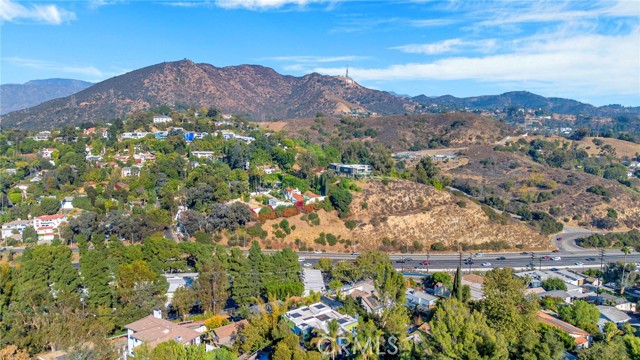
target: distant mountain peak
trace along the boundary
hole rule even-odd
[[[50,79],[32,80],[22,84],[6,84],[0,85],[0,115],[19,110],[25,109],[42,103],[52,99],[68,96],[89,87],[94,84],[88,82],[72,79],[52,78]]]

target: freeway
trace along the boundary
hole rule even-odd
[[[465,253],[461,256],[463,260],[472,256],[473,264],[462,264],[463,269],[478,270],[488,270],[498,267],[511,267],[515,269],[523,269],[533,262],[535,269],[566,268],[572,268],[580,270],[595,267],[600,268],[600,251],[583,249],[577,253],[565,252],[541,252],[533,253],[533,261],[531,252],[513,253],[485,253],[479,257],[474,254]],[[460,263],[460,254],[438,254],[434,255],[420,254],[390,254],[390,258],[394,263],[395,268],[402,271],[414,271],[423,272],[439,270],[454,270]],[[328,258],[334,261],[346,260],[351,261],[356,259],[358,255],[353,255],[329,253],[318,253],[300,252],[299,255],[303,263],[314,265],[322,258]],[[606,250],[604,254],[603,263],[615,262],[624,260],[624,254],[618,250]],[[640,253],[634,252],[627,256],[627,263],[640,263]],[[561,260],[544,260],[545,256],[553,257],[557,256]],[[424,261],[428,261],[430,265],[420,265]],[[487,266],[483,266],[483,263],[491,263]]]

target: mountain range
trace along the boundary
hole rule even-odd
[[[68,79],[52,78],[54,79],[35,80],[29,81],[23,84],[6,84],[0,85],[0,115],[1,115],[35,106],[49,100],[64,97],[76,93],[93,85],[93,83],[72,79]]]
[[[100,123],[123,117],[136,110],[147,110],[163,105],[167,105],[178,108],[195,107],[217,108],[224,113],[243,115],[252,120],[258,121],[312,117],[319,113],[335,116],[347,113],[365,114],[374,113],[387,115],[425,112],[432,104],[457,110],[466,108],[479,109],[502,108],[506,106],[516,106],[528,108],[544,108],[554,112],[593,115],[639,114],[640,109],[617,106],[597,107],[572,100],[555,98],[547,98],[527,92],[513,92],[495,96],[484,96],[469,98],[457,98],[452,96],[428,97],[423,95],[414,97],[399,96],[394,93],[370,89],[360,85],[350,78],[339,76],[327,76],[313,73],[298,77],[280,74],[271,68],[255,65],[239,65],[219,68],[209,64],[195,64],[190,59],[153,65],[105,80],[67,96],[60,91],[47,90],[43,91],[50,98],[62,96],[31,107],[5,114],[1,118],[2,128],[38,129],[90,122]],[[42,102],[43,97],[34,93],[32,97],[33,103]],[[21,92],[8,86],[9,98]],[[5,89],[3,84],[3,101],[5,101]],[[79,82],[80,87],[90,84]],[[42,81],[51,84],[52,80]]]

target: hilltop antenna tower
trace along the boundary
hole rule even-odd
[[[348,78],[349,78],[349,71],[348,64],[346,68],[346,73],[345,77]]]

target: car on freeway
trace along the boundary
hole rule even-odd
[[[558,249],[556,249],[551,252],[555,253],[559,253],[561,251]]]
[[[468,265],[471,264],[475,263],[474,262],[471,258],[466,258],[468,259],[465,259],[464,263]]]
[[[557,241],[561,241],[564,239],[562,237],[558,237],[557,240]]]
[[[405,259],[399,259],[394,262],[398,263],[405,263],[409,260]]]
[[[426,266],[430,265],[430,262],[428,261],[424,261],[420,262],[421,265],[425,265]]]
[[[322,254],[322,251],[318,250],[314,250],[313,253],[316,254]]]
[[[358,256],[361,254],[357,252],[354,252],[350,254],[353,256]]]
[[[530,253],[525,251],[520,253],[522,255],[530,255]]]
[[[301,262],[305,262],[307,260],[303,257],[301,257],[297,259],[299,260],[297,261]]]
[[[590,258],[587,258],[584,260],[589,261],[596,261],[596,259],[592,257],[588,257]]]
[[[578,261],[574,263],[576,264],[574,265],[580,266],[584,265],[584,262]]]
[[[551,260],[556,261],[560,261],[561,259],[561,257],[557,256],[555,256],[551,258]]]
[[[480,252],[477,253],[473,256],[478,257],[483,257],[484,255],[484,253]]]
[[[408,258],[404,258],[405,262],[411,262],[412,260],[412,258],[406,257]]]
[[[416,270],[425,270],[426,268],[424,266],[420,265],[416,266],[413,268]]]
[[[490,267],[493,265],[489,262],[484,262],[483,261],[482,266],[486,267]]]
[[[544,260],[551,260],[551,256],[550,255],[546,255],[541,258]]]
[[[306,267],[312,267],[312,264],[310,263],[304,263],[303,266]]]
[[[508,259],[504,256],[501,256],[496,259],[498,260],[504,260]]]

